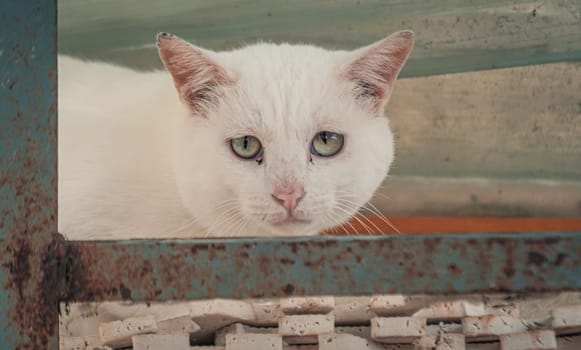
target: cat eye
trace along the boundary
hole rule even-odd
[[[344,136],[341,134],[327,131],[323,131],[316,134],[311,143],[311,153],[318,156],[325,157],[330,157],[336,155],[342,149],[344,142]]]
[[[262,146],[260,142],[256,137],[252,136],[241,136],[243,137],[234,138],[230,139],[230,143],[232,151],[239,157],[247,160],[257,158],[262,152]]]

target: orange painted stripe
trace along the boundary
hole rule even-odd
[[[513,232],[550,231],[581,231],[581,218],[507,218],[485,217],[390,217],[388,221],[402,233],[475,233],[488,232],[492,233]],[[342,227],[333,229],[323,234],[343,234],[354,231],[359,234],[397,233],[391,226],[379,217],[375,216],[358,216]]]

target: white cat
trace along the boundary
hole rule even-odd
[[[59,230],[70,239],[111,239],[222,236],[280,236],[311,235],[345,222],[369,200],[386,175],[394,156],[393,140],[388,121],[383,114],[397,77],[413,46],[413,32],[401,31],[371,45],[352,52],[325,50],[314,46],[262,43],[227,52],[213,52],[196,47],[172,35],[163,33],[156,38],[160,56],[168,71],[138,72],[102,63],[85,62],[59,56]]]

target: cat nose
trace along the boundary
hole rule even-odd
[[[305,194],[303,186],[299,185],[288,187],[283,187],[275,189],[271,196],[280,204],[289,211],[293,211],[296,207]]]

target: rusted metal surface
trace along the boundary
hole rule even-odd
[[[150,301],[225,297],[232,298],[254,298],[296,295],[361,295],[378,293],[443,294],[482,292],[540,292],[570,290],[581,290],[581,232],[548,232],[550,233],[424,235],[368,237],[323,237],[284,239],[170,241],[68,242],[66,249],[65,277],[68,288],[62,299],[69,301],[129,300]]]
[[[59,248],[55,241],[57,228],[56,161],[57,152],[56,130],[56,2],[44,0],[32,1],[0,1],[0,22],[2,28],[0,38],[0,274],[0,349],[41,349],[56,348],[58,319],[57,315],[58,287],[56,252]]]

